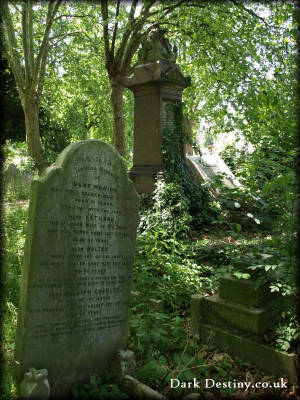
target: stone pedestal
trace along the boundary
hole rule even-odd
[[[129,173],[129,177],[133,180],[137,193],[152,193],[154,189],[157,176],[162,175],[163,164],[162,159],[162,135],[164,129],[174,129],[175,114],[176,110],[173,106],[178,102],[182,102],[182,93],[185,88],[190,85],[190,80],[182,74],[179,68],[176,64],[165,61],[158,60],[141,65],[135,67],[133,77],[128,79],[126,86],[133,92],[135,104],[134,109],[134,145],[133,166]]]
[[[192,326],[195,333],[202,322],[227,329],[238,330],[257,335],[262,335],[270,326],[276,322],[278,315],[278,311],[274,306],[272,299],[266,286],[257,287],[254,281],[248,280],[240,280],[230,276],[226,276],[221,280],[219,292],[213,296],[205,297],[201,295],[193,295],[191,304],[192,310]]]
[[[197,294],[193,295],[191,299],[192,334],[204,341],[214,344],[231,354],[240,358],[245,362],[252,363],[265,370],[277,375],[287,375],[293,383],[297,381],[297,363],[296,356],[279,351],[270,346],[263,344],[262,338],[267,329],[277,321],[280,314],[280,308],[277,298],[271,294],[266,285],[257,286],[255,281],[239,279],[226,275],[221,281],[218,294],[207,297]]]

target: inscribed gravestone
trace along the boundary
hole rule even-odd
[[[131,182],[128,178],[121,158],[112,147],[98,140],[89,140],[70,145],[62,152],[53,166],[49,167],[41,177],[33,182],[29,212],[29,218],[25,249],[25,256],[16,344],[16,363],[18,376],[21,380],[25,372],[31,367],[48,370],[51,394],[62,394],[67,392],[71,384],[91,373],[103,373],[118,350],[126,347],[128,324],[128,310],[137,221],[138,197]]]

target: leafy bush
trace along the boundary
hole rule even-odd
[[[129,396],[121,391],[119,387],[116,383],[113,383],[112,376],[108,373],[106,373],[103,378],[95,375],[91,375],[89,383],[82,384],[78,383],[73,385],[71,389],[72,394],[74,399],[108,400],[111,399],[129,399]]]
[[[291,348],[295,349],[299,341],[299,324],[298,320],[299,320],[296,310],[289,310],[282,313],[281,317],[281,321],[275,330],[276,334],[276,345],[280,350],[287,351],[291,349]]]

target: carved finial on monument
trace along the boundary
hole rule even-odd
[[[149,35],[143,38],[141,43],[141,47],[138,54],[138,65],[143,64],[154,62],[158,60],[161,61],[165,61],[172,64],[176,63],[177,50],[176,45],[172,46],[169,41],[165,36],[166,30],[162,29],[158,27],[155,31],[151,31]]]
[[[176,62],[177,50],[176,45],[172,46],[169,41],[165,36],[166,31],[158,27],[156,30],[151,31],[151,33],[144,37],[141,43],[141,47],[138,53],[138,61],[133,70],[133,74],[125,80],[125,86],[131,89],[135,86],[149,82],[162,82],[162,81],[176,84],[182,86],[187,87],[191,85],[191,80],[189,76],[184,76]]]

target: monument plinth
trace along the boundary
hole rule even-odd
[[[163,167],[162,152],[163,130],[170,127],[174,129],[174,115],[169,111],[171,106],[182,101],[182,93],[184,89],[190,85],[190,78],[183,75],[179,67],[175,64],[176,58],[176,48],[171,46],[167,39],[164,36],[164,31],[160,30],[152,32],[150,36],[142,42],[142,47],[139,53],[138,63],[134,69],[132,77],[127,80],[126,87],[133,92],[135,101],[134,114],[134,145],[133,166],[129,173],[130,178],[134,183],[137,193],[152,193],[154,189],[155,179],[162,174]]]

